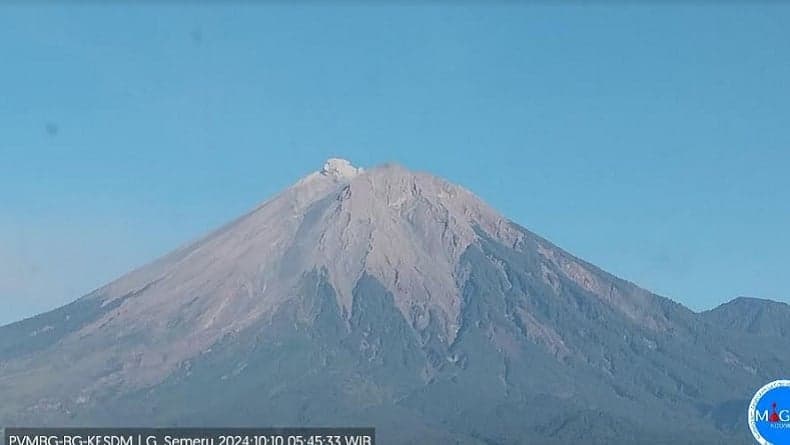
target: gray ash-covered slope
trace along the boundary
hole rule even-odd
[[[588,443],[741,443],[748,438],[744,422],[746,402],[756,388],[790,369],[790,354],[761,328],[730,329],[737,315],[752,310],[749,302],[729,316],[698,314],[609,274],[573,256],[499,215],[469,191],[435,177],[390,164],[364,171],[336,158],[235,222],[60,309],[0,329],[0,425],[376,425],[381,443],[557,444],[581,441]]]

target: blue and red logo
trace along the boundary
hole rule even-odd
[[[751,402],[748,412],[749,426],[752,433],[757,442],[762,445],[790,445],[790,380],[777,380],[766,385],[758,390]]]

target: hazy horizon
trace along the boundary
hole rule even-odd
[[[337,155],[367,168],[390,160],[446,178],[473,191],[505,216],[581,258],[638,285],[702,311],[741,295],[790,301],[784,268],[790,261],[790,240],[784,235],[790,220],[785,167],[790,161],[789,101],[790,55],[787,4],[538,6],[404,5],[374,7],[351,3],[340,6],[222,5],[5,6],[0,21],[1,82],[7,92],[0,102],[0,301],[2,325],[67,303],[244,213]]]

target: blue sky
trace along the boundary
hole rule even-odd
[[[388,161],[432,172],[470,188],[509,217],[572,252],[616,274],[700,310],[740,295],[789,300],[790,192],[790,7],[777,2],[752,5],[746,2],[648,3],[603,2],[597,6],[499,3],[487,7],[473,2],[399,3],[376,7],[359,2],[286,4],[241,2],[225,5],[179,2],[65,6],[36,2],[32,7],[17,3],[0,5],[0,324],[61,305],[239,215],[322,164],[325,158],[339,155],[365,167]]]

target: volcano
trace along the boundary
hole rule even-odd
[[[379,444],[554,444],[579,443],[711,444],[744,443],[749,440],[745,409],[756,388],[790,370],[790,359],[777,324],[790,314],[786,304],[744,298],[711,312],[697,313],[582,261],[496,212],[468,190],[440,178],[392,164],[363,170],[342,159],[331,159],[320,169],[227,225],[57,310],[0,328],[0,426],[376,426]],[[770,327],[751,326],[769,318]]]

